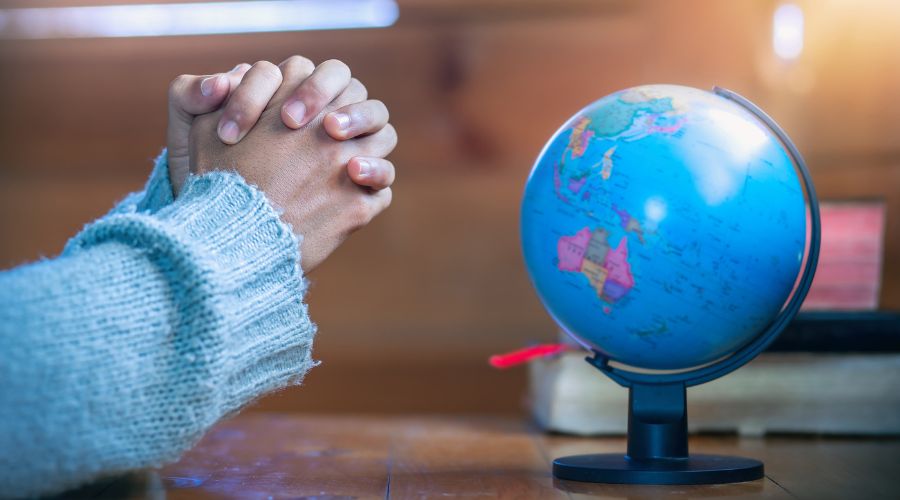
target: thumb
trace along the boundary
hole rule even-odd
[[[212,75],[182,75],[173,80],[169,87],[168,96],[168,113],[167,142],[169,173],[174,193],[178,193],[189,172],[189,139],[190,129],[194,116],[215,111],[222,105],[230,93],[239,83],[250,66],[246,64],[240,64],[229,72]]]

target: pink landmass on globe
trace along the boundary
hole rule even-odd
[[[553,169],[554,176],[553,180],[554,184],[554,190],[557,197],[562,201],[567,203],[570,201],[561,193],[562,182],[560,174],[560,166],[557,162]]]
[[[651,134],[657,133],[664,134],[673,134],[677,132],[682,128],[686,121],[683,117],[679,119],[673,124],[664,126],[655,125],[657,115],[649,115],[647,123],[646,131]]]
[[[631,215],[629,214],[627,210],[618,208],[614,203],[611,209],[619,216],[621,223],[621,227],[627,228],[629,223],[632,219]]]
[[[644,235],[643,228],[639,221],[630,215],[628,211],[624,209],[620,209],[613,203],[612,210],[620,217],[621,225],[627,232],[633,232],[638,238],[641,244],[644,244]]]
[[[572,236],[562,236],[558,241],[558,268],[563,271],[580,272],[588,243],[591,237],[591,231],[586,227]]]
[[[607,253],[604,267],[608,270],[607,280],[612,280],[627,289],[634,287],[634,280],[631,272],[630,265],[627,260],[628,254],[627,241],[627,237],[623,236],[616,248],[611,250]]]
[[[578,193],[587,181],[588,179],[588,175],[582,178],[577,180],[574,179],[569,181],[569,187],[568,185],[569,190],[573,193]]]

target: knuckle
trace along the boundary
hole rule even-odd
[[[223,113],[222,120],[234,120],[242,129],[249,124],[250,118],[253,112],[252,105],[243,99],[237,98],[229,100]]]
[[[311,79],[304,82],[297,90],[297,96],[302,98],[305,103],[317,106],[322,107],[330,101],[330,98],[326,90],[322,88],[321,84]]]
[[[186,87],[190,82],[193,76],[185,74],[183,74],[174,78],[170,83],[168,89],[168,95],[171,97],[179,95]]]
[[[321,65],[324,69],[328,69],[330,71],[345,73],[349,76],[352,73],[348,65],[342,61],[337,59],[330,59],[325,61]]]
[[[383,209],[387,208],[391,205],[393,198],[393,193],[391,188],[387,187],[382,191],[383,195]]]
[[[351,98],[357,99],[361,101],[366,100],[368,96],[368,90],[362,82],[356,78],[351,78],[350,82],[347,87],[346,91]]]
[[[280,82],[282,78],[281,70],[277,65],[265,60],[254,63],[252,70],[257,73],[262,77],[274,81]]]
[[[308,58],[298,55],[292,55],[282,63],[282,73],[291,75],[302,74],[308,75],[314,70],[315,66],[313,62]]]
[[[382,136],[382,141],[384,141],[384,144],[388,146],[392,149],[397,145],[398,140],[398,136],[396,131],[394,127],[390,124],[386,124],[380,133]]]
[[[392,162],[386,160],[382,160],[384,165],[384,181],[385,185],[389,186],[395,182],[396,176],[396,171],[395,167]],[[390,203],[390,200],[387,201]]]
[[[390,119],[390,114],[387,106],[380,100],[374,99],[369,101],[372,108],[373,112],[376,116],[381,116],[385,122]]]
[[[371,206],[363,196],[358,196],[352,205],[350,211],[351,223],[354,228],[362,227],[368,224],[374,216]]]

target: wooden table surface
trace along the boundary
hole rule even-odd
[[[900,499],[900,439],[822,438],[798,437],[738,438],[733,436],[696,436],[691,439],[692,452],[738,454],[764,460],[768,477],[759,481],[727,485],[699,486],[636,486],[588,484],[554,480],[550,472],[552,458],[563,455],[624,450],[624,438],[577,438],[543,434],[525,420],[499,417],[386,417],[308,416],[249,413],[220,424],[177,463],[151,473],[113,480],[95,491],[94,498],[301,498],[316,499],[473,497],[494,498],[719,498]]]

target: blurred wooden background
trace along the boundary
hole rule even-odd
[[[821,196],[828,199],[884,199],[887,203],[886,253],[881,301],[883,308],[900,309],[900,44],[900,5],[890,0],[828,0],[800,2],[806,13],[806,47],[798,61],[788,64],[774,57],[771,41],[772,14],[777,2],[754,0],[601,1],[401,0],[399,23],[388,29],[166,38],[1,41],[0,52],[0,265],[8,267],[58,253],[66,239],[128,192],[141,186],[164,140],[166,86],[176,74],[222,72],[240,62],[277,61],[297,52],[316,60],[344,59],[375,96],[387,102],[401,140],[392,158],[399,169],[393,208],[348,242],[312,276],[311,312],[320,327],[315,356],[323,362],[302,387],[265,398],[255,407],[272,410],[398,412],[517,412],[524,394],[525,370],[494,372],[486,366],[487,357],[534,340],[553,340],[556,332],[529,286],[518,245],[518,206],[523,183],[541,146],[568,116],[596,98],[631,85],[662,82],[734,89],[758,103],[784,126],[807,157]],[[21,7],[29,2],[2,2]]]

